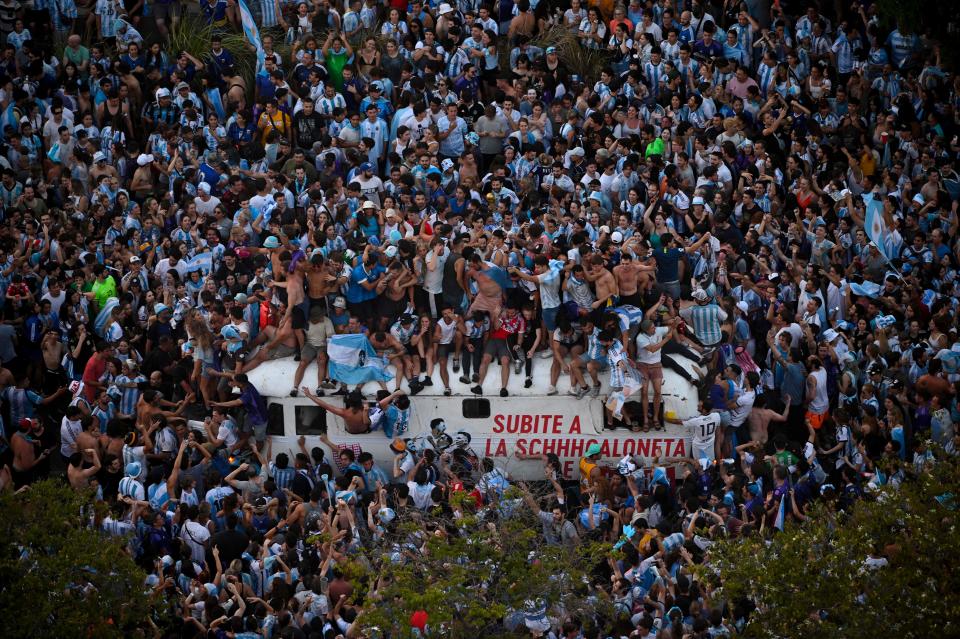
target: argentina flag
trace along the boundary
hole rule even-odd
[[[781,498],[781,499],[776,517],[774,523],[774,528],[783,532],[785,523],[785,503],[786,493]]]
[[[328,342],[327,351],[329,362],[329,373],[331,378],[346,384],[360,384],[371,381],[388,381],[393,377],[386,369],[384,360],[377,356],[366,335],[358,334],[345,334],[332,336]]]
[[[249,8],[244,0],[238,0],[237,4],[239,9],[242,29],[246,38],[255,49],[257,54],[258,68],[262,63],[265,56],[260,35],[259,30],[254,17]]]
[[[871,281],[865,280],[862,284],[854,283],[850,283],[850,291],[854,294],[860,296],[864,296],[872,298],[877,298],[881,291],[881,285]]]
[[[183,260],[186,272],[200,271],[205,274],[209,274],[212,269],[213,263],[213,254],[210,252],[203,252],[205,253],[200,253],[191,258]]]

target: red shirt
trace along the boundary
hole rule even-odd
[[[82,378],[84,385],[84,392],[87,400],[92,403],[97,399],[98,391],[91,384],[91,382],[98,382],[100,378],[104,373],[106,368],[106,360],[97,355],[93,355],[88,361],[85,367]]]

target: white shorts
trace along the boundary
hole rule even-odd
[[[701,444],[694,442],[692,446],[693,455],[692,456],[694,460],[706,459],[712,462],[715,460],[715,447],[713,442],[708,445]]]

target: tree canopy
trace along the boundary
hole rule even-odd
[[[3,545],[0,559],[0,613],[6,621],[3,633],[8,639],[48,637],[128,637],[132,635],[132,628],[145,622],[151,615],[151,589],[144,585],[145,574],[124,550],[125,540],[103,534],[87,525],[92,517],[87,494],[78,493],[58,481],[47,480],[34,484],[21,492],[0,494],[0,539]]]
[[[933,467],[897,488],[884,485],[843,513],[825,505],[813,509],[806,520],[766,540],[757,537],[724,541],[712,550],[708,571],[723,584],[718,594],[731,604],[747,600],[756,607],[744,629],[745,636],[761,638],[811,636],[875,639],[881,636],[911,637],[960,636],[960,565],[953,551],[960,546],[960,529],[954,496],[960,487],[960,463],[956,457],[945,456]]]

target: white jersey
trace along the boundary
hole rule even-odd
[[[452,344],[454,340],[457,330],[457,322],[455,319],[451,324],[447,325],[443,318],[440,318],[437,323],[440,329],[440,338],[438,343],[443,344]]]
[[[720,425],[721,419],[719,413],[712,412],[705,415],[698,415],[683,421],[683,425],[691,431],[692,445],[694,459],[715,459],[715,438],[717,429]]]

